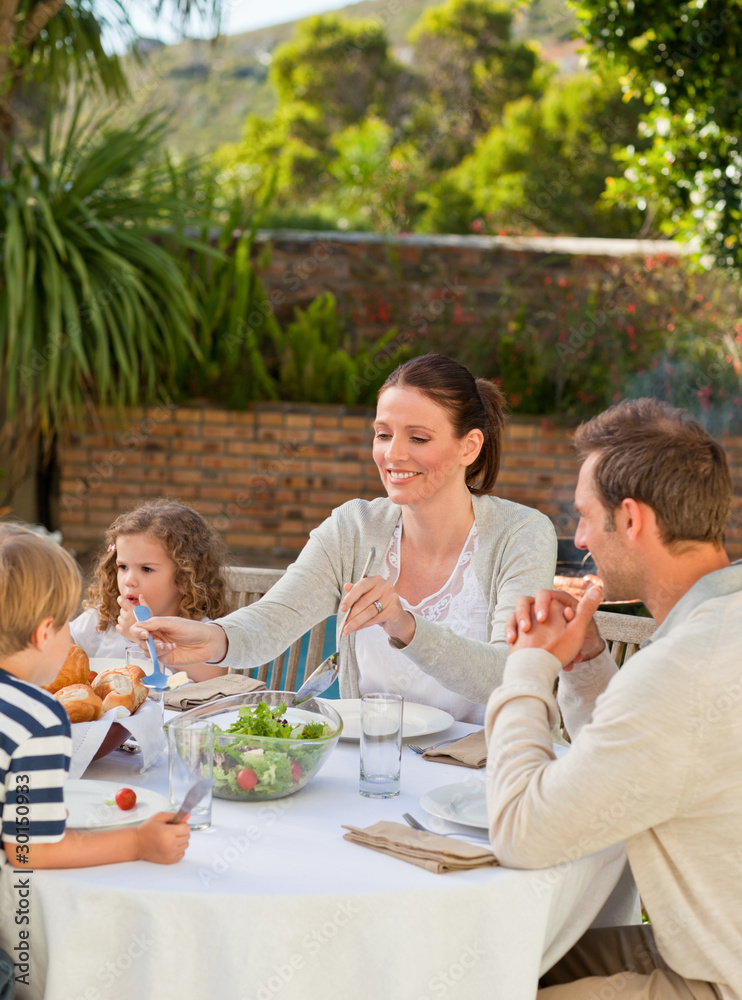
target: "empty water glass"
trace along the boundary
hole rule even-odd
[[[361,696],[360,778],[359,793],[367,797],[387,798],[399,795],[404,700],[402,695],[389,693],[371,693]]]

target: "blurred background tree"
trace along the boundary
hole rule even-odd
[[[479,219],[478,232],[518,232],[571,233],[578,236],[628,237],[645,235],[648,215],[633,206],[611,207],[602,198],[609,177],[616,172],[615,154],[629,144],[640,150],[649,142],[638,137],[637,128],[641,104],[640,100],[623,101],[617,76],[594,73],[556,79],[541,98],[525,97],[506,106],[502,120],[477,142],[474,152],[446,175],[449,182],[470,202],[469,216]],[[431,198],[425,227],[439,230],[460,228],[462,219],[448,212],[451,205],[458,214],[459,204],[446,189],[436,198]]]
[[[526,95],[536,96],[541,93],[552,71],[541,63],[534,45],[512,39],[513,10],[510,6],[488,0],[447,0],[441,5],[427,9],[410,33],[417,88],[417,101],[408,135],[422,145],[432,168],[440,169],[452,166],[471,150],[476,139],[501,120],[505,105]]]
[[[622,2],[618,0],[580,0],[577,10],[582,32],[590,45],[594,58],[623,74],[622,85],[625,96],[642,99],[647,109],[641,120],[640,133],[650,145],[643,151],[628,145],[620,159],[619,177],[609,193],[611,203],[656,210],[665,234],[697,238],[720,265],[742,269],[742,98],[740,64],[742,49],[742,0],[653,0],[652,4]]]

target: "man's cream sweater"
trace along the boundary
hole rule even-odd
[[[488,741],[487,791],[491,838],[501,863],[520,868],[546,868],[625,839],[631,867],[663,958],[681,976],[713,983],[725,1000],[742,1000],[742,564],[737,563],[700,579],[675,607],[650,640],[618,671],[607,652],[559,677],[560,704],[573,742],[569,752],[555,761],[550,734],[558,713],[552,693],[555,658],[543,650],[521,650],[509,656],[503,683],[489,699],[485,725]]]

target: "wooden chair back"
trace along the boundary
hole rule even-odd
[[[594,619],[601,635],[608,645],[610,654],[619,667],[638,650],[640,644],[652,635],[657,626],[654,619],[610,612],[598,611],[594,613]]]
[[[650,637],[657,627],[654,619],[610,612],[595,611],[594,618],[600,634],[607,644],[609,653],[619,668],[638,650],[640,643]],[[564,725],[560,709],[560,720],[553,734],[554,741],[569,743],[570,737]]]
[[[299,664],[302,639],[297,640],[271,662],[260,665],[253,676],[265,682],[268,690],[297,690],[306,677],[314,671],[321,661],[327,622],[323,620],[310,629],[305,667],[299,676]],[[260,599],[283,576],[285,571],[250,567],[224,567],[223,571],[230,593],[230,610],[251,605]],[[240,672],[238,668],[229,667],[229,672]]]

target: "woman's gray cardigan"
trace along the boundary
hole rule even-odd
[[[471,496],[478,533],[478,549],[472,564],[489,606],[486,643],[458,636],[449,628],[416,615],[416,631],[411,643],[401,649],[417,666],[451,690],[475,702],[485,704],[492,690],[501,682],[508,650],[504,637],[505,624],[517,596],[552,588],[556,561],[556,534],[548,517],[533,509],[492,496]],[[224,662],[239,668],[254,667],[271,660],[318,622],[337,612],[346,582],[357,582],[371,545],[376,548],[376,565],[369,570],[373,575],[399,520],[401,509],[386,497],[369,501],[355,499],[334,510],[329,518],[311,532],[307,544],[286,573],[260,601],[218,620],[227,634],[229,646]],[[355,652],[355,635],[337,637],[340,665],[340,693],[343,698],[359,697],[359,675]]]

